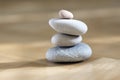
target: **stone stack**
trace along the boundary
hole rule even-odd
[[[49,24],[57,33],[58,31],[58,33],[54,35],[51,39],[51,42],[55,45],[56,45],[55,47],[51,48],[47,51],[46,56],[47,60],[53,62],[73,62],[82,61],[87,59],[91,56],[92,52],[92,51],[89,45],[86,44],[80,41],[82,41],[82,36],[80,36],[86,33],[88,29],[86,24],[81,21],[73,19],[73,14],[70,12],[66,10],[60,10],[59,13],[59,18],[53,18],[49,20]]]

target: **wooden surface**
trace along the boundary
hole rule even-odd
[[[68,80],[120,80],[120,4],[119,6],[120,0],[102,0],[98,1],[94,0],[65,0],[57,0],[59,1],[53,0],[18,0],[0,0],[0,80]],[[69,10],[73,13],[76,19],[84,21],[88,26],[89,30],[88,31],[84,36],[83,34],[83,42],[87,43],[92,47],[93,53],[92,57],[86,61],[82,62],[74,63],[64,63],[62,64],[49,62],[45,59],[45,55],[48,48],[55,46],[50,43],[50,39],[56,32],[50,28],[48,24],[48,20],[53,17],[58,17],[58,16],[57,12],[63,8]]]

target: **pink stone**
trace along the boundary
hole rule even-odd
[[[72,19],[73,18],[73,14],[70,12],[66,10],[60,10],[59,13],[59,17],[61,18]]]

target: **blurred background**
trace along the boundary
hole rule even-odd
[[[120,6],[120,0],[0,0],[0,61],[2,62],[6,62],[20,60],[35,60],[41,58],[39,57],[44,58],[47,49],[53,46],[50,42],[51,37],[56,33],[48,24],[48,20],[55,17],[58,17],[58,11],[62,9],[65,9],[70,11],[74,14],[74,18],[80,20],[81,20],[87,24],[89,29],[87,33],[83,36],[83,42],[85,42],[92,46],[93,54],[94,54],[92,59],[100,57],[109,57],[119,59],[120,57]]]

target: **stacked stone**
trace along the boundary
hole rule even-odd
[[[59,17],[61,18],[53,18],[49,20],[49,24],[57,33],[58,31],[58,33],[54,35],[51,39],[51,42],[55,45],[57,46],[52,48],[51,48],[47,51],[46,56],[47,60],[53,62],[73,62],[82,61],[87,59],[91,56],[92,52],[92,51],[89,45],[86,44],[80,41],[82,41],[82,36],[80,36],[86,33],[88,29],[86,24],[81,21],[73,19],[73,14],[71,12],[64,10],[60,10],[59,13]]]

